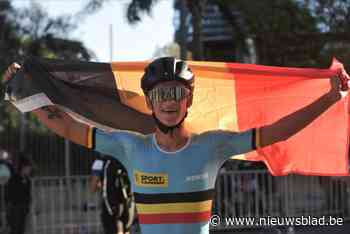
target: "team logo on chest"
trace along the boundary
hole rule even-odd
[[[135,170],[133,174],[134,174],[134,179],[136,186],[147,187],[168,187],[168,174],[162,173],[147,173]]]
[[[185,178],[186,183],[187,182],[192,182],[202,180],[207,180],[209,178],[209,174],[207,173],[203,173],[205,174],[199,174],[188,176]]]

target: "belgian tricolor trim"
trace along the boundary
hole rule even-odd
[[[163,194],[147,194],[135,193],[135,199],[139,220],[141,224],[153,224],[176,223],[184,223],[207,222],[210,217],[212,205],[212,201],[214,194],[214,190],[209,190],[196,192]]]
[[[252,129],[252,149],[254,149],[255,150],[260,148],[261,146],[261,141],[260,130],[259,128],[256,128]],[[247,160],[247,159],[245,154],[241,154],[239,155],[235,155],[231,157],[232,159],[241,160]]]
[[[254,144],[255,148],[256,149],[257,149],[261,147],[261,139],[260,132],[260,128],[255,128],[254,132],[255,138],[254,136],[255,140],[255,143],[254,141],[255,145]]]
[[[261,147],[260,138],[260,130],[259,128],[256,128],[252,129],[252,149],[257,149]]]
[[[96,132],[96,128],[88,126],[87,133],[87,148],[91,149],[95,149],[95,142]]]

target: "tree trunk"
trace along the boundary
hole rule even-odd
[[[202,19],[206,4],[206,0],[191,0],[189,1],[188,1],[190,12],[191,10],[192,16],[192,20],[193,36],[192,45],[193,59],[196,60],[203,60],[204,58],[203,48],[202,37]]]
[[[179,42],[180,46],[180,57],[182,60],[186,60],[187,58],[187,34],[188,32],[186,23],[187,15],[186,0],[180,0],[180,38]]]

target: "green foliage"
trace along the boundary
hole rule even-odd
[[[135,23],[141,21],[141,17],[140,14],[146,12],[144,13],[150,14],[153,7],[159,0],[132,0],[127,9],[127,18],[130,23]]]
[[[41,57],[57,58],[61,59],[78,60],[89,60],[91,56],[89,51],[85,48],[81,42],[65,38],[69,33],[76,28],[73,18],[70,16],[62,16],[55,18],[51,18],[37,3],[33,2],[29,8],[21,10],[17,14],[17,18],[20,19],[20,25],[19,36],[21,39],[21,49],[23,54]]]
[[[309,8],[317,18],[320,24],[321,31],[326,32],[342,32],[346,33],[350,30],[348,28],[350,21],[350,0],[309,0],[308,4]]]
[[[219,7],[221,11],[233,28],[235,39],[234,44],[238,45],[241,51],[246,52],[247,48],[246,40],[249,38],[253,39],[257,53],[259,64],[293,66],[300,65],[300,61],[311,61],[309,56],[320,50],[320,45],[318,44],[306,47],[306,45],[298,39],[298,35],[303,35],[306,33],[313,33],[317,32],[317,22],[308,8],[294,0],[287,0],[283,1],[277,0],[265,0],[255,1],[253,5],[251,1],[235,0],[230,1],[224,0],[216,0],[216,3]],[[309,50],[309,53],[305,53],[305,49]]]
[[[246,39],[250,38],[254,40],[255,47],[258,59],[258,63],[269,65],[292,66],[319,66],[324,67],[328,65],[333,56],[338,56],[343,62],[348,61],[349,48],[348,39],[350,35],[348,28],[350,17],[350,0],[344,0],[263,0],[256,1],[236,0],[215,0],[215,2],[232,27],[234,32],[234,40],[232,44],[238,46],[241,51],[246,52]]]
[[[350,19],[350,0],[261,0],[257,1],[251,0],[187,0],[187,6],[192,18],[193,39],[192,48],[194,58],[201,58],[203,48],[201,48],[202,40],[200,24],[206,4],[213,4],[217,6],[232,27],[234,34],[232,41],[232,51],[239,51],[245,53],[249,51],[247,39],[253,39],[259,64],[287,66],[327,66],[332,57],[336,56],[342,61],[348,61],[350,57],[348,41],[350,37],[349,29]],[[130,0],[127,9],[127,18],[130,23],[140,22],[143,13],[150,13],[157,0]],[[102,5],[111,0],[89,0],[85,11],[90,13],[100,9]],[[175,0],[175,9],[180,10],[179,4],[181,0]]]
[[[42,9],[40,5],[34,2],[27,8],[15,9],[8,0],[4,0],[0,2],[0,55],[0,71],[2,72],[7,68],[9,64],[15,61],[19,62],[23,61],[24,56],[33,56],[74,60],[89,60],[93,56],[91,52],[87,50],[81,42],[69,39],[67,36],[76,27],[74,20],[71,16],[62,16],[54,18],[48,16],[48,14]],[[0,103],[0,129],[15,128],[19,128],[19,121],[20,113],[11,105],[2,101]],[[41,126],[37,120],[32,116],[28,114],[28,125],[31,129],[42,132],[45,128]],[[5,90],[4,84],[0,84],[0,98],[3,99]]]

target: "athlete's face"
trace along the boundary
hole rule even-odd
[[[183,119],[186,114],[187,110],[192,104],[192,95],[189,89],[179,82],[173,81],[162,83],[154,87],[149,93],[147,99],[146,98],[148,107],[152,110],[158,120],[162,123],[168,126],[173,126],[179,123]]]

